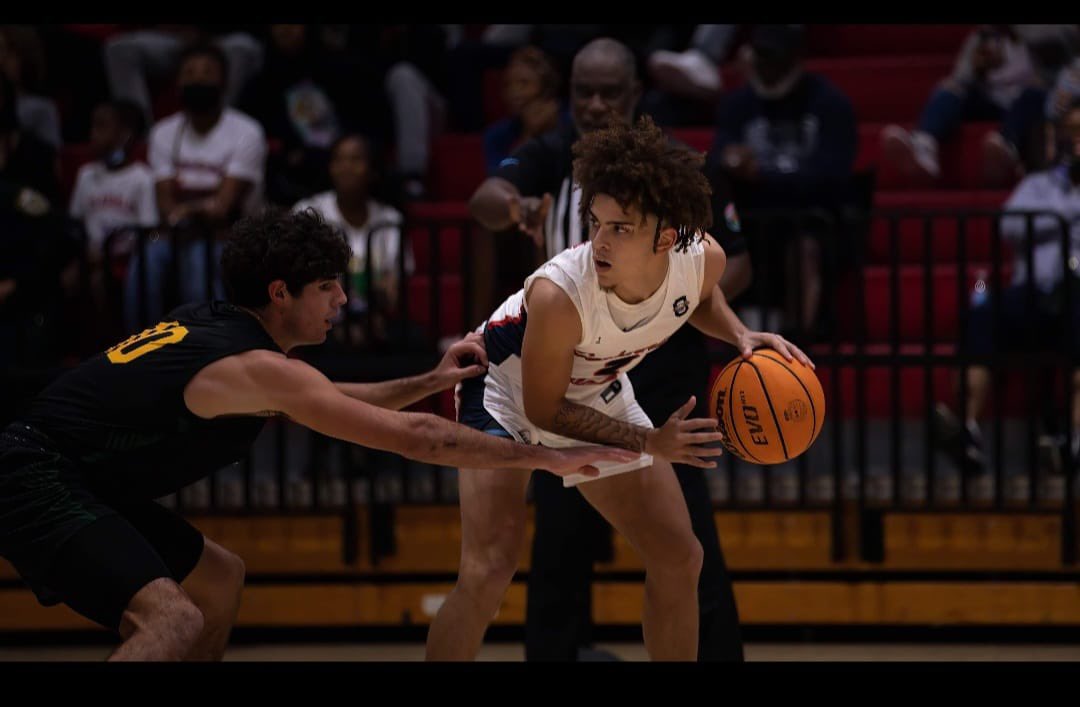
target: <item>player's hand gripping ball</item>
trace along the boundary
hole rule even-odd
[[[810,447],[820,433],[825,413],[825,402],[823,388],[813,370],[797,360],[789,361],[773,349],[763,348],[754,351],[749,360],[738,358],[729,363],[715,379],[710,391],[710,412],[718,421],[725,448],[740,459],[757,464],[776,464],[796,458]]]

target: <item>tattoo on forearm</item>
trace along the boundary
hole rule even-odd
[[[552,431],[563,436],[584,441],[615,446],[637,452],[644,452],[647,430],[615,419],[589,407],[563,400],[555,416]]]

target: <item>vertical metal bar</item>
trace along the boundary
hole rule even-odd
[[[1061,543],[1063,564],[1070,565],[1077,563],[1076,510],[1073,446],[1072,438],[1075,431],[1073,423],[1073,377],[1075,369],[1074,363],[1077,352],[1073,343],[1077,335],[1074,331],[1075,314],[1072,289],[1074,271],[1080,264],[1075,261],[1072,251],[1070,225],[1058,216],[1061,239],[1063,271],[1062,295],[1063,299],[1061,326],[1059,330],[1065,334],[1064,351],[1062,371],[1064,390],[1064,442],[1062,452],[1062,460],[1064,477],[1064,490]]]
[[[901,260],[900,253],[898,219],[893,217],[889,221],[890,249],[890,336],[891,340],[890,391],[891,414],[890,419],[890,468],[892,493],[891,505],[898,508],[901,504],[901,490],[900,486],[902,458],[901,441],[901,394],[900,377],[901,367],[897,359],[901,351],[901,307],[900,278]]]
[[[995,432],[994,445],[995,465],[994,469],[996,494],[995,505],[1000,510],[1004,504],[1004,494],[1003,413],[1004,393],[1002,385],[997,385],[1001,378],[1002,307],[1001,242],[1001,224],[999,219],[994,219],[991,243],[991,263],[992,273],[986,289],[991,293],[992,323],[991,328],[994,348],[990,361],[991,380],[996,384],[990,386],[994,393],[994,412]],[[966,422],[966,409],[963,418]]]
[[[866,365],[867,321],[865,275],[866,258],[864,250],[865,246],[861,239],[856,239],[854,250],[857,293],[856,298],[859,308],[856,320],[854,364],[855,368],[856,428],[855,451],[858,477],[858,489],[857,498],[859,517],[863,517],[866,507],[867,445]]]
[[[283,511],[286,507],[286,474],[285,467],[286,445],[285,439],[286,431],[286,421],[282,418],[278,418],[276,426],[275,448],[276,452],[276,463],[277,495],[278,509]]]
[[[923,370],[924,398],[924,420],[926,436],[925,460],[927,479],[927,505],[932,507],[935,501],[936,473],[936,458],[934,446],[933,401],[933,368],[930,357],[933,350],[933,326],[934,314],[933,290],[934,268],[932,229],[929,217],[924,217],[922,222],[924,286],[924,352],[926,357]],[[961,487],[965,486],[961,478]]]
[[[431,258],[430,299],[431,314],[432,342],[437,344],[442,336],[441,308],[442,280],[439,265],[441,258],[441,229],[438,224],[432,224]]]
[[[964,221],[963,228],[958,231],[957,250],[957,264],[956,293],[958,323],[957,328],[959,342],[967,341],[967,329],[969,302],[967,284],[968,263],[967,259],[968,221]],[[954,369],[958,376],[958,387],[959,391],[958,408],[960,419],[966,422],[966,414],[969,394],[968,377],[968,358],[965,344],[961,344],[954,355]],[[936,429],[934,425],[928,425],[928,446],[936,446]],[[963,498],[967,501],[966,485],[963,478],[963,470],[960,469]]]
[[[137,304],[138,314],[135,330],[127,333],[133,334],[147,327],[148,314],[147,291],[147,242],[151,232],[146,229],[139,229],[137,245],[139,257],[135,275],[137,285],[136,289],[138,300]]]
[[[466,331],[472,331],[476,324],[474,320],[476,314],[472,310],[473,304],[472,259],[473,237],[473,224],[466,219],[461,226],[461,273],[463,304],[464,322]]]
[[[1024,366],[1025,390],[1025,408],[1027,412],[1026,439],[1029,498],[1029,507],[1034,508],[1037,504],[1037,482],[1038,474],[1037,433],[1036,426],[1039,416],[1037,396],[1034,391],[1037,368],[1029,359],[1028,364]],[[1035,241],[1034,220],[1032,212],[1028,212],[1025,216],[1026,227],[1026,235],[1024,243],[1027,273],[1026,288],[1026,322],[1033,322],[1037,312],[1037,306],[1035,294],[1035,277],[1033,252]]]
[[[253,466],[250,452],[242,461],[242,470],[244,489],[244,508],[246,512],[251,513],[255,508]]]

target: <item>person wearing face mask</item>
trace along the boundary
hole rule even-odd
[[[69,216],[81,224],[86,237],[85,256],[94,308],[99,320],[106,313],[106,297],[103,266],[107,259],[105,251],[106,239],[115,231],[129,227],[152,227],[159,223],[153,178],[149,166],[133,157],[132,151],[142,132],[142,114],[136,105],[122,101],[107,101],[98,105],[92,113],[90,141],[96,159],[79,168],[69,207]],[[118,250],[113,254],[124,255],[130,252],[131,243],[129,239],[113,245],[123,248],[123,254]]]
[[[708,156],[712,165],[732,178],[741,209],[783,209],[838,208],[850,198],[852,173],[857,150],[856,116],[850,100],[824,77],[803,70],[804,29],[799,25],[760,25],[754,30],[749,44],[741,53],[749,84],[728,94],[720,104],[713,147]],[[771,272],[785,272],[785,310],[788,331],[794,336],[814,335],[820,326],[819,313],[824,294],[823,264],[833,262],[827,250],[831,243],[810,233],[796,233],[767,248]],[[752,256],[759,260],[764,254],[759,251]]]
[[[968,355],[976,361],[997,351],[1037,348],[1069,352],[1074,358],[1080,351],[1080,171],[1080,98],[1073,101],[1053,128],[1054,160],[1048,169],[1031,173],[1020,182],[1004,205],[1000,224],[1001,234],[1014,253],[1013,281],[998,294],[982,278],[975,283],[964,342]],[[969,478],[987,474],[985,445],[979,422],[984,415],[993,380],[989,367],[978,363],[965,370],[968,392],[963,422],[943,403],[936,405],[937,440],[956,466]],[[1080,371],[1073,373],[1070,442],[1073,460],[1080,454]],[[1039,443],[1044,470],[1061,473],[1061,448],[1066,442],[1063,434],[1056,438],[1044,436]],[[1006,214],[1012,211],[1030,211],[1056,213],[1070,225],[1070,253],[1063,255],[1059,219],[1048,216],[1035,216],[1031,221],[1032,232],[1029,236],[1026,217]],[[994,326],[995,299],[1000,295],[1002,319],[998,328]],[[1028,278],[1035,287],[1034,312],[1028,309]],[[1064,281],[1066,263],[1070,274],[1070,300],[1066,303]],[[1028,274],[1027,255],[1029,244],[1032,249],[1033,272]]]
[[[144,323],[139,316],[141,292],[140,285],[145,284],[145,306],[149,324],[158,320],[165,307],[163,300],[174,256],[177,260],[179,301],[188,302],[215,295],[223,296],[222,284],[216,272],[207,272],[207,265],[219,262],[222,240],[229,228],[239,217],[255,212],[262,202],[267,146],[262,127],[246,114],[224,105],[224,90],[228,67],[224,53],[214,44],[196,44],[186,49],[181,59],[177,81],[182,110],[155,123],[149,135],[149,162],[154,177],[158,210],[162,226],[172,231],[172,239],[166,234],[148,240],[144,264],[140,253],[134,255],[125,290],[125,320],[131,332]],[[140,284],[140,266],[145,268],[145,282]]]
[[[224,87],[225,102],[232,105],[250,78],[258,74],[263,64],[263,47],[243,26],[162,24],[148,26],[112,36],[105,41],[102,50],[107,81],[112,97],[131,101],[140,107],[148,125],[153,119],[153,99],[150,88],[151,81],[167,78],[182,61],[185,47],[196,43],[211,42],[228,58]]]

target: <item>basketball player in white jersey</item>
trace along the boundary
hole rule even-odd
[[[710,186],[700,170],[701,155],[671,143],[646,116],[634,127],[619,125],[585,134],[574,146],[574,178],[581,187],[581,217],[589,223],[590,241],[559,253],[525,280],[523,289],[505,301],[481,328],[489,361],[488,374],[458,388],[458,421],[488,433],[552,447],[571,446],[579,440],[613,445],[641,453],[637,461],[601,465],[598,477],[564,477],[638,550],[646,569],[643,627],[647,652],[653,660],[696,660],[698,617],[697,587],[702,555],[671,461],[711,469],[721,436],[713,419],[685,420],[695,403],[693,396],[657,430],[637,403],[626,372],[687,322],[709,335],[733,344],[747,357],[755,347],[771,347],[786,357],[811,365],[804,353],[776,334],[749,331],[730,309],[718,285],[726,264],[725,253],[704,230],[711,223]],[[525,537],[528,471],[493,469],[461,469],[462,548],[458,582],[433,621],[426,644],[428,660],[473,660],[517,567]]]

